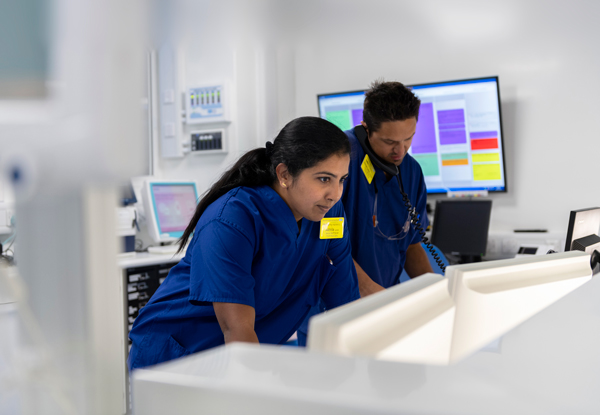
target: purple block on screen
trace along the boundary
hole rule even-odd
[[[418,121],[415,134],[413,138],[412,147],[413,154],[428,153],[433,153],[437,151],[434,122],[433,111],[433,103],[423,103],[420,107]]]
[[[470,133],[470,137],[471,139],[488,138],[497,138],[498,136],[497,131],[485,131],[483,132],[474,132]]]
[[[449,123],[445,124],[440,124],[439,127],[440,130],[461,129],[465,129],[465,124],[463,123]]]
[[[356,126],[360,124],[363,119],[363,109],[356,109],[351,111],[352,116],[353,126]]]
[[[441,110],[437,112],[438,118],[438,124],[440,125],[450,123],[464,123],[465,119],[464,118],[464,109],[454,109],[452,110]]]
[[[444,145],[453,144],[462,144],[466,143],[466,134],[465,130],[445,130],[440,132],[440,144]]]

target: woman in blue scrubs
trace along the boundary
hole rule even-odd
[[[277,344],[284,344],[297,329],[312,307],[322,298],[328,310],[359,298],[356,274],[340,199],[348,172],[350,146],[347,136],[330,122],[314,117],[302,117],[292,121],[284,127],[273,142],[247,153],[211,187],[198,204],[195,214],[180,241],[181,250],[191,238],[185,257],[177,264],[136,319],[130,334],[132,345],[128,361],[129,370],[159,363],[234,341]]]

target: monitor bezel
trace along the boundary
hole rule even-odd
[[[147,230],[152,239],[157,243],[173,242],[177,240],[183,235],[184,231],[170,232],[165,232],[161,233],[160,225],[155,203],[153,188],[155,186],[192,186],[194,190],[196,201],[197,204],[199,196],[198,187],[196,182],[192,180],[145,180],[142,191],[144,203]]]
[[[434,215],[434,219],[432,224],[431,239],[431,243],[435,245],[446,255],[457,255],[467,257],[477,257],[486,255],[489,236],[489,229],[491,221],[491,217],[493,204],[491,199],[477,199],[473,200],[455,199],[440,199],[436,201]],[[444,252],[444,248],[436,244],[439,240],[439,227],[435,225],[439,218],[440,212],[440,206],[448,206],[451,204],[462,204],[460,203],[484,204],[489,207],[488,224],[486,235],[484,242],[483,252],[476,252],[472,251],[468,252]]]
[[[317,94],[317,105],[319,113],[319,118],[324,118],[324,116],[321,112],[320,99],[323,97],[329,98],[339,96],[349,95],[353,95],[361,93],[364,95],[365,94],[367,90],[354,90],[352,91],[347,91],[343,92],[331,93]]]
[[[600,216],[600,207],[590,207],[592,208],[587,208],[575,210],[570,211],[569,223],[568,225],[564,251],[566,252],[572,250],[573,236],[576,225],[575,221],[579,213],[588,212],[596,210],[598,211],[598,215]]]
[[[479,188],[450,189],[445,191],[433,191],[427,190],[427,194],[443,194],[449,191],[473,191],[484,190],[490,193],[507,193],[508,189],[508,181],[506,173],[506,167],[504,142],[505,140],[504,134],[502,112],[499,79],[499,75],[495,75],[491,76],[474,78],[466,78],[462,79],[438,82],[422,83],[406,85],[411,90],[415,89],[428,88],[440,86],[448,86],[454,84],[458,85],[459,84],[478,83],[494,81],[496,82],[496,92],[498,107],[499,124],[500,148],[502,156],[502,171],[504,179],[504,185],[502,189],[490,188],[486,189],[482,188],[478,189]]]

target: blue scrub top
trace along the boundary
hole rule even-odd
[[[408,211],[403,200],[399,187],[398,176],[387,179],[383,171],[375,166],[375,175],[370,185],[360,166],[366,155],[352,129],[347,130],[346,134],[349,138],[352,150],[348,176],[342,198],[348,222],[352,247],[352,256],[372,280],[386,288],[397,284],[405,264],[407,248],[412,244],[419,243],[421,238],[414,225],[410,224]],[[427,229],[428,223],[426,211],[427,194],[425,182],[421,167],[411,155],[407,153],[399,167],[403,186],[412,206],[416,207],[423,230]],[[375,204],[375,195],[377,189],[377,227],[374,226]]]
[[[312,307],[322,298],[330,309],[359,298],[356,274],[352,259],[347,226],[342,239],[319,239],[320,223],[302,219],[301,232],[289,207],[274,190],[267,186],[253,188],[243,187],[235,188],[210,205],[200,218],[185,256],[170,272],[168,276],[134,322],[130,335],[132,342],[128,363],[130,369],[151,365],[224,344],[224,338],[213,309],[212,302],[226,302],[244,304],[255,308],[255,331],[261,343],[282,344],[295,332]],[[325,217],[344,217],[343,205],[339,201]]]
[[[342,198],[348,224],[353,257],[371,279],[385,288],[398,284],[406,259],[406,252],[409,245],[421,242],[421,237],[409,220],[409,215],[400,191],[398,177],[387,179],[384,172],[375,166],[375,175],[370,185],[361,167],[365,154],[352,129],[346,132],[352,148],[348,177],[346,181]],[[399,167],[402,179],[402,183],[412,205],[416,207],[424,231],[428,225],[426,210],[427,195],[424,177],[420,166],[413,157],[407,154]],[[322,303],[314,307],[298,330],[298,345],[306,346],[309,321],[310,317],[324,311],[328,307]],[[375,192],[377,188],[377,228],[374,227],[375,201]]]

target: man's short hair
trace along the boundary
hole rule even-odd
[[[383,122],[394,121],[403,121],[414,117],[418,119],[419,108],[421,103],[419,98],[414,95],[409,89],[399,82],[384,82],[380,80],[376,80],[371,84],[370,88],[365,95],[363,118],[370,132],[377,131]]]

